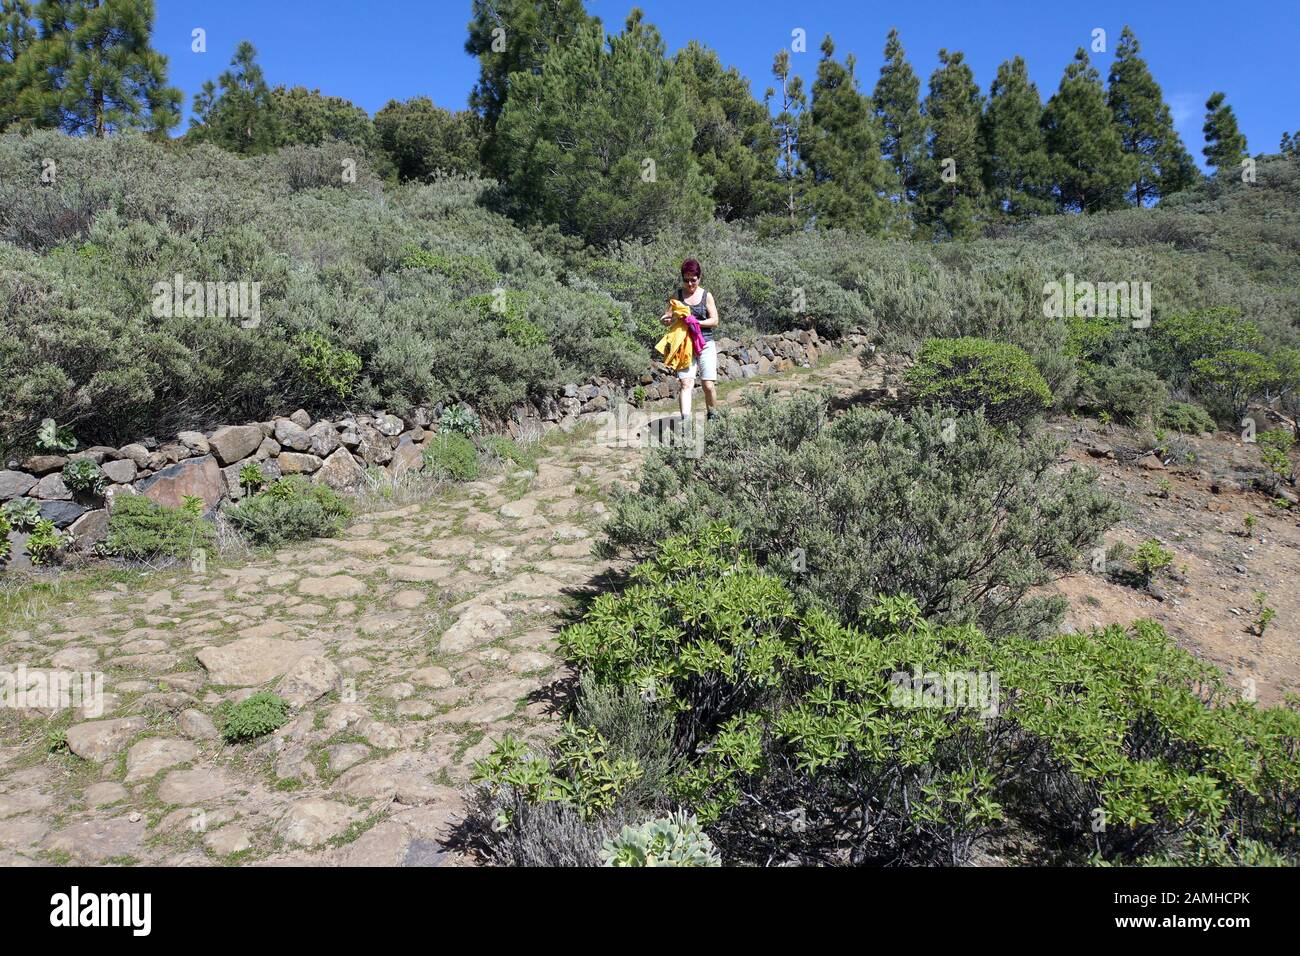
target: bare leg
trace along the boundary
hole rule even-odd
[[[703,390],[708,411],[713,411],[716,407],[716,383],[713,381],[705,380],[701,382]]]
[[[694,376],[689,378],[679,379],[679,405],[682,417],[687,418],[691,415],[693,392],[695,381]]]

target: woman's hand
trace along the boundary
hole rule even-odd
[[[660,316],[660,320],[663,325],[668,326],[672,324],[674,318],[671,312],[666,312]]]

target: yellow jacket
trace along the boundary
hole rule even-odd
[[[671,370],[678,371],[688,369],[695,355],[689,331],[682,317],[691,314],[690,308],[676,299],[670,301],[670,310],[675,320],[655,347],[664,358],[664,362]]]

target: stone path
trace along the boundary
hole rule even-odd
[[[99,671],[106,676],[103,714],[0,710],[0,864],[155,864],[464,865],[472,862],[447,839],[462,813],[472,766],[505,731],[538,740],[554,728],[565,670],[554,654],[562,616],[609,566],[590,554],[614,484],[633,485],[644,451],[605,445],[579,432],[546,452],[532,478],[498,475],[418,505],[365,515],[338,539],[314,540],[241,566],[152,574],[90,592],[74,604],[54,605],[0,638],[0,669]],[[217,732],[220,708],[262,689],[274,689],[293,705],[292,719],[277,732],[248,744],[224,745]],[[879,383],[880,367],[842,355],[815,369],[759,380],[783,391],[825,386],[845,395]]]

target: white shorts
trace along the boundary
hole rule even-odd
[[[699,377],[701,381],[717,381],[718,354],[716,341],[706,341],[704,350],[693,360],[688,368],[677,373],[679,380],[692,379]]]

